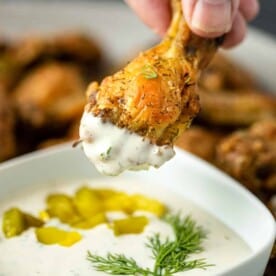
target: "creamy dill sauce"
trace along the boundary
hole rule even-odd
[[[74,276],[107,275],[104,273],[95,271],[90,262],[86,260],[88,250],[95,254],[104,255],[108,252],[117,253],[122,253],[129,257],[133,257],[140,266],[152,268],[153,264],[150,250],[145,245],[149,236],[156,232],[160,233],[162,239],[168,238],[173,239],[174,235],[170,226],[152,215],[144,212],[137,212],[137,214],[146,214],[149,218],[150,222],[145,228],[144,232],[140,234],[132,234],[115,237],[112,230],[105,225],[101,225],[89,230],[76,230],[84,236],[81,241],[70,247],[64,247],[57,245],[44,245],[36,241],[34,229],[30,229],[17,237],[5,239],[1,230],[0,237],[0,276],[22,276],[39,275],[44,276],[55,275]],[[108,187],[131,193],[140,193],[157,199],[164,203],[173,211],[180,211],[184,215],[190,215],[200,225],[208,231],[208,239],[203,241],[204,251],[194,256],[196,258],[206,258],[206,263],[216,265],[204,270],[196,269],[174,275],[215,275],[222,272],[228,267],[240,262],[251,254],[249,247],[232,231],[219,221],[192,203],[173,193],[163,188],[145,183],[135,183],[128,181],[123,182],[114,180],[106,181],[94,179],[93,181],[78,181],[70,183],[55,183],[36,190],[33,188],[0,204],[1,224],[3,212],[11,207],[16,206],[22,210],[34,215],[45,208],[45,197],[51,193],[58,192],[72,194],[79,186],[86,185],[99,188]],[[70,227],[61,223],[56,218],[46,224],[69,230]],[[125,214],[118,212],[112,212],[107,215],[113,218],[122,218]]]
[[[150,166],[158,168],[165,162],[172,158],[175,154],[173,148],[169,146],[158,146],[151,143],[146,139],[125,129],[121,129],[112,124],[107,122],[103,122],[101,118],[98,118],[89,113],[84,112],[81,122],[80,129],[80,138],[82,141],[84,152],[89,159],[95,166],[99,172],[108,175],[117,175],[126,170],[135,170],[146,169]]]

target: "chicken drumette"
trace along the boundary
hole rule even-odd
[[[111,76],[105,78],[100,85],[94,82],[89,86],[87,94],[88,100],[81,123],[80,132],[80,138],[83,142],[85,153],[101,172],[108,174],[117,174],[126,169],[141,169],[150,165],[158,167],[174,155],[172,147],[173,143],[180,133],[190,126],[191,121],[199,111],[199,100],[195,85],[197,81],[199,71],[206,66],[214,54],[221,39],[204,39],[192,34],[184,20],[180,0],[172,0],[173,16],[172,22],[167,34],[162,42],[154,48],[142,53],[122,70]]]
[[[268,191],[272,193],[276,193],[276,119],[272,120],[261,121],[254,124],[247,130],[237,131],[222,140],[217,149],[216,163],[220,168],[237,179],[258,195],[262,191]]]

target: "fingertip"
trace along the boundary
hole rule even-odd
[[[187,22],[192,31],[199,35],[206,37],[214,37],[219,36],[227,32],[231,29],[232,25],[232,20],[236,11],[232,6],[232,1],[226,0],[182,0],[183,6],[184,15]]]
[[[196,0],[182,0],[182,8],[185,19],[188,24],[191,22],[192,16],[193,11],[196,3]]]
[[[240,6],[239,8],[242,14],[247,21],[251,21],[252,20],[256,17],[260,10],[260,5],[258,1],[256,0],[243,0],[240,2]]]

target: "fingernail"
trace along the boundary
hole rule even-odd
[[[197,29],[206,33],[224,33],[228,32],[231,28],[232,22],[232,9],[230,0],[198,0],[195,6],[192,17],[191,24],[192,28]]]

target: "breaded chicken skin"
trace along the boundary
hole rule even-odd
[[[199,71],[206,66],[215,52],[218,45],[218,40],[200,38],[190,31],[183,17],[180,0],[173,0],[172,5],[174,13],[171,26],[163,41],[158,45],[142,53],[123,69],[111,76],[105,78],[100,85],[92,82],[88,90],[88,102],[81,125],[80,137],[84,142],[84,148],[95,141],[96,133],[92,126],[101,122],[94,119],[95,124],[86,122],[92,117],[115,126],[119,129],[132,133],[157,147],[153,150],[158,152],[159,147],[167,147],[170,152],[165,159],[173,157],[173,153],[171,149],[175,140],[183,131],[189,127],[192,120],[197,114],[199,110],[199,101],[195,85],[197,81]],[[145,163],[152,163],[145,160],[141,160],[129,155],[129,159],[136,159],[135,165],[128,162],[126,166],[122,164],[116,171],[120,172],[125,169],[132,168],[138,168]],[[111,146],[111,159],[116,157],[121,149],[116,148],[112,145],[107,145],[106,152]],[[156,167],[161,166],[160,162],[150,164]],[[97,163],[98,158],[94,156],[92,161]]]

